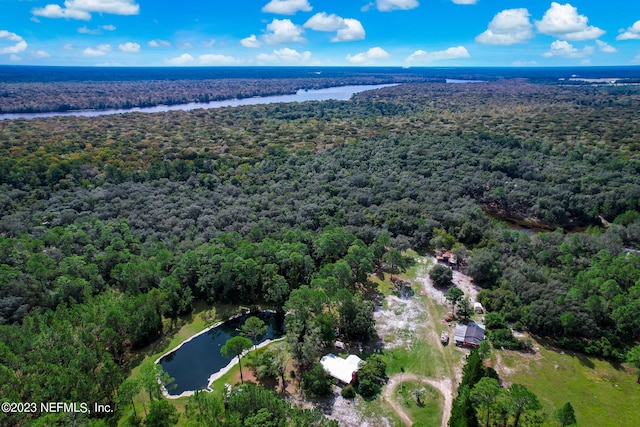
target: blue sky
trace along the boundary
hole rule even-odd
[[[545,0],[190,0],[173,1],[152,0],[0,0],[0,64],[150,66],[283,65],[504,66],[627,65],[640,64],[640,1],[636,0],[575,0],[554,2]]]

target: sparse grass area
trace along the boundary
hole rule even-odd
[[[443,397],[438,391],[431,387],[422,383],[414,382],[404,382],[396,389],[396,399],[402,406],[405,411],[415,423],[421,423],[426,426],[439,426],[442,418],[442,403]],[[418,390],[419,400],[415,395]]]
[[[428,377],[437,377],[444,374],[443,369],[443,357],[441,352],[436,349],[429,343],[423,340],[416,340],[410,349],[396,348],[389,350],[385,350],[381,355],[387,364],[387,375],[405,372],[409,372]]]
[[[394,294],[395,286],[390,280],[390,276],[386,273],[384,273],[384,278],[382,279],[376,275],[372,275],[369,277],[369,281],[374,284],[378,292],[385,297]]]
[[[357,398],[357,408],[361,414],[369,414],[369,419],[378,419],[380,420],[385,419],[389,420],[391,426],[399,426],[399,427],[403,425],[401,420],[388,405],[383,402],[380,396],[377,397],[371,400],[366,400],[359,396]]]
[[[551,348],[540,345],[538,354],[533,356],[507,351],[501,352],[502,363],[510,369],[503,370],[499,373],[504,381],[523,384],[537,395],[550,419],[549,426],[555,426],[553,413],[566,402],[570,402],[574,407],[578,425],[600,427],[634,427],[640,425],[640,385],[636,384],[635,372],[622,366],[598,359],[571,353],[564,354]]]
[[[423,257],[422,260],[426,262],[422,263],[417,262],[418,254],[412,251],[407,251],[406,255],[412,253],[415,261],[404,273],[407,278],[411,280],[415,280],[419,274],[429,270],[433,264],[433,260],[428,257]]]

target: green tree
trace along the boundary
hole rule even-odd
[[[638,369],[638,374],[637,383],[640,384],[640,345],[637,345],[631,349],[627,354],[626,359],[627,362],[631,364]]]
[[[452,404],[452,409],[451,416],[448,423],[449,427],[478,427],[479,425],[477,418],[476,411],[473,405],[473,401],[471,399],[470,386],[467,384],[460,386],[457,397],[454,400]]]
[[[488,377],[483,377],[472,387],[470,397],[480,409],[486,410],[485,427],[490,427],[490,415],[491,407],[499,396],[502,390],[496,379]]]
[[[170,318],[172,322],[172,326],[175,326],[178,316],[191,310],[193,298],[191,289],[188,287],[182,287],[176,278],[172,276],[169,276],[162,279],[160,282],[159,288],[161,292],[161,304],[164,315]]]
[[[189,397],[185,409],[185,414],[188,426],[198,427],[205,425],[210,426],[219,425],[221,420],[224,416],[224,406],[221,398],[212,393],[199,390]]]
[[[575,415],[574,409],[570,402],[566,402],[561,408],[556,411],[556,418],[562,427],[573,426],[577,425],[577,421]]]
[[[285,378],[287,367],[290,357],[288,353],[286,344],[276,343],[272,344],[255,359],[254,366],[257,378],[271,377],[278,378],[281,383],[281,389],[283,393],[286,386],[286,379]]]
[[[141,384],[136,380],[132,379],[128,379],[120,385],[118,392],[118,399],[117,401],[119,406],[123,407],[131,403],[134,415],[137,419],[137,414],[135,406],[135,402],[134,397],[140,392],[141,388]]]
[[[358,371],[358,392],[365,397],[372,397],[379,393],[387,379],[386,370],[386,364],[380,356],[376,355],[371,355],[362,365]]]
[[[175,425],[178,421],[179,415],[175,407],[166,400],[164,399],[150,402],[150,408],[149,413],[145,419],[144,423],[145,427],[170,427]]]
[[[510,410],[514,418],[514,422],[513,427],[518,427],[521,415],[526,411],[532,411],[539,410],[541,406],[536,396],[524,386],[519,384],[512,384],[508,390],[508,398]]]
[[[259,318],[255,316],[251,316],[247,318],[241,328],[242,334],[246,337],[250,338],[255,347],[257,339],[265,333],[267,329],[265,322]]]
[[[464,296],[464,292],[460,289],[457,287],[453,287],[449,289],[448,289],[444,296],[447,301],[452,305],[452,316],[454,316],[455,310],[456,305],[462,300]]]
[[[150,402],[156,399],[161,399],[162,395],[162,386],[166,389],[171,388],[175,379],[171,377],[163,370],[161,365],[153,363],[147,363],[142,365],[140,372],[141,375],[140,382],[141,387],[148,393]]]
[[[329,395],[331,393],[333,382],[333,378],[324,369],[319,363],[315,363],[312,368],[303,374],[302,381],[303,388],[312,395],[321,397]]]
[[[501,274],[499,267],[496,260],[496,255],[495,253],[485,249],[475,250],[469,261],[468,270],[469,275],[473,278],[474,282],[480,286],[485,287],[492,287],[497,281]]]
[[[243,378],[241,362],[241,356],[244,351],[251,348],[253,344],[250,340],[245,337],[239,336],[235,336],[226,341],[225,345],[221,347],[221,354],[225,357],[230,357],[237,356],[240,370],[241,383],[243,383]]]
[[[392,274],[397,274],[403,272],[406,268],[408,263],[406,258],[402,254],[399,250],[395,249],[390,249],[382,256],[382,260],[388,265],[388,271]]]
[[[453,274],[451,269],[443,265],[437,264],[430,270],[429,275],[435,287],[443,288],[450,285],[453,277]]]

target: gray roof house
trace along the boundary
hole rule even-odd
[[[457,324],[455,329],[454,336],[455,343],[457,346],[478,347],[483,339],[485,339],[485,327],[486,326],[472,322],[466,325],[462,324]]]

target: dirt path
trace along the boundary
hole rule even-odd
[[[444,399],[444,403],[442,408],[443,412],[441,427],[447,427],[452,407],[453,395],[453,386],[451,378],[444,378],[440,380],[436,380],[410,373],[404,373],[400,374],[396,374],[390,377],[383,393],[383,399],[387,401],[406,426],[410,426],[414,423],[398,402],[394,398],[395,389],[404,382],[408,381],[417,382],[429,385],[439,391],[442,395]]]

